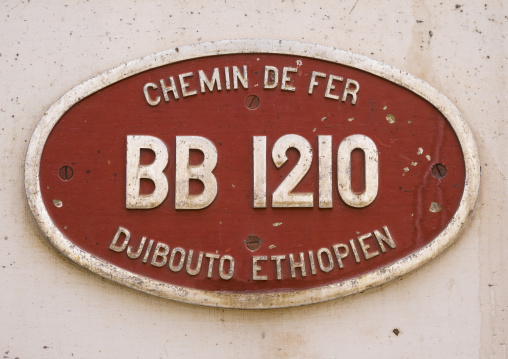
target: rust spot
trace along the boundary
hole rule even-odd
[[[396,327],[394,330],[393,328],[393,333],[397,336],[398,336],[400,332]]]

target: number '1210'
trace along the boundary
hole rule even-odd
[[[365,135],[356,134],[347,137],[340,143],[337,153],[337,186],[340,197],[348,205],[359,208],[365,207],[372,203],[378,194],[378,179],[379,175],[378,152],[375,143]],[[274,192],[272,196],[272,207],[313,207],[313,200],[314,194],[310,192],[296,193],[291,193],[308,171],[312,163],[313,151],[311,144],[304,137],[294,134],[290,134],[280,137],[274,144],[272,151],[272,160],[278,169],[287,161],[286,152],[289,148],[294,148],[299,151],[300,157],[296,165]],[[319,161],[318,166],[319,176],[319,208],[332,208],[332,135],[318,136],[318,149]],[[267,204],[266,183],[266,136],[253,136],[253,157],[254,191],[253,208],[266,208]],[[365,189],[363,193],[355,193],[351,186],[351,152],[356,149],[363,150],[365,157]]]

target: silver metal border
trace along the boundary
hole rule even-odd
[[[459,111],[445,96],[425,82],[399,69],[361,55],[325,46],[291,41],[249,39],[245,40],[226,40],[185,46],[150,55],[121,65],[92,78],[69,91],[48,109],[38,124],[31,138],[25,161],[25,188],[29,205],[37,223],[51,243],[68,258],[83,267],[103,277],[141,291],[172,300],[208,306],[249,309],[260,309],[288,307],[316,303],[357,293],[399,277],[431,260],[444,250],[461,234],[472,214],[478,194],[480,179],[480,167],[478,151],[472,132]],[[45,143],[51,131],[62,115],[75,103],[101,89],[132,75],[168,64],[195,58],[236,53],[263,53],[295,55],[315,58],[356,68],[386,79],[412,91],[434,105],[448,120],[458,137],[463,151],[466,171],[465,188],[457,211],[444,230],[429,244],[403,259],[374,271],[346,281],[311,289],[291,292],[248,294],[193,289],[167,284],[124,270],[96,257],[73,244],[55,226],[42,201],[39,179],[40,160]]]

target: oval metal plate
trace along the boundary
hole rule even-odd
[[[360,55],[324,46],[277,40],[233,40],[185,46],[132,61],[97,76],[69,91],[46,112],[32,135],[25,164],[25,186],[30,207],[41,229],[55,247],[76,263],[104,277],[136,289],[168,299],[204,305],[247,309],[284,307],[315,303],[359,292],[401,276],[434,258],[458,237],[472,214],[480,182],[478,153],[471,131],[457,109],[446,97],[426,83],[398,69]],[[126,208],[127,136],[155,136],[167,150],[169,161],[163,172],[170,190],[162,202],[150,210]],[[204,209],[178,209],[175,203],[176,175],[177,136],[200,136],[214,145],[218,157],[212,173],[217,183],[217,194]],[[347,137],[359,134],[369,137],[377,148],[379,177],[376,198],[359,208],[350,207],[338,191],[339,147]],[[287,208],[273,207],[272,195],[299,159],[297,151],[287,150],[287,163],[278,168],[272,160],[272,150],[278,139],[289,134],[299,135],[312,149],[309,169],[293,193],[312,193],[311,206]],[[266,182],[266,207],[254,208],[255,167],[254,136],[265,138]],[[331,141],[331,163],[327,177],[320,176],[320,138]],[[326,186],[319,180],[323,177],[332,188],[328,208],[318,205],[319,194]],[[199,180],[189,180],[191,193],[198,194],[204,189]],[[190,151],[191,167],[204,160],[198,151]],[[149,151],[140,150],[142,165],[155,160]],[[150,181],[141,181],[141,192],[154,191]],[[362,186],[361,171],[352,171],[351,177]],[[130,247],[130,257],[121,245],[125,241]]]

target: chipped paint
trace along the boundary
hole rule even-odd
[[[436,202],[432,202],[430,207],[429,210],[430,212],[437,213],[441,211],[442,210],[441,206],[437,203]]]
[[[394,124],[396,121],[395,116],[393,114],[389,114],[386,116],[386,120],[391,124]]]

